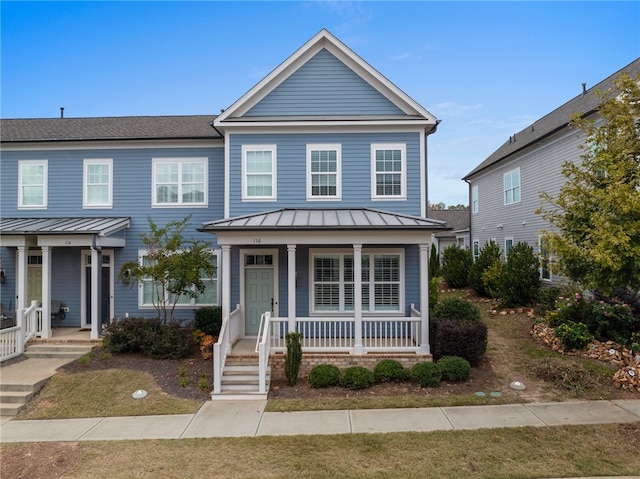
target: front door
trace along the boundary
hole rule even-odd
[[[245,335],[258,335],[261,316],[265,311],[274,311],[274,283],[273,285],[274,273],[272,267],[254,267],[245,269]]]
[[[41,253],[34,254],[30,252],[28,256],[27,287],[27,300],[26,307],[30,307],[31,301],[35,300],[38,301],[38,305],[40,305],[42,298],[42,257]]]
[[[100,331],[103,325],[107,324],[112,317],[112,302],[113,298],[112,293],[112,261],[113,253],[110,251],[104,251],[99,256],[101,259],[101,269],[99,275],[99,292],[98,296],[100,304],[98,309],[99,313],[98,323]],[[83,312],[82,315],[82,327],[91,327],[92,295],[91,256],[90,252],[83,251],[83,261],[84,293],[82,299]]]

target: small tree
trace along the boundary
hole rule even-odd
[[[475,262],[471,265],[469,275],[469,283],[479,295],[486,296],[491,296],[483,280],[483,275],[487,269],[496,263],[501,263],[501,254],[500,247],[491,239],[480,251],[478,257]]]
[[[468,286],[468,277],[470,268],[473,260],[470,249],[462,249],[455,245],[451,245],[443,251],[442,274],[449,287],[454,288],[462,288]]]
[[[163,227],[157,226],[149,216],[149,233],[141,233],[139,236],[147,251],[141,262],[135,261],[128,262],[122,265],[119,272],[119,279],[130,281],[132,286],[144,281],[151,281],[153,294],[152,302],[160,319],[165,323],[173,319],[174,310],[181,296],[195,298],[205,291],[206,284],[203,278],[214,276],[216,268],[211,261],[211,252],[207,243],[194,240],[188,241],[184,239],[183,232],[190,222],[191,214],[182,220],[170,222]]]
[[[291,332],[286,334],[286,341],[287,353],[285,357],[285,375],[290,386],[294,386],[297,381],[302,358],[302,352],[301,345],[302,333]]]
[[[429,260],[429,279],[436,277],[440,274],[440,260],[439,255],[437,251],[435,243],[432,243],[431,246]]]
[[[537,299],[541,284],[539,276],[539,260],[535,255],[531,246],[524,242],[520,242],[513,246],[510,251],[503,269],[503,274],[500,280],[500,297],[502,302],[507,306],[517,306],[530,304]]]
[[[622,74],[614,83],[617,89],[599,94],[602,100],[598,109],[602,122],[581,116],[573,117],[573,125],[586,133],[586,140],[582,148],[581,162],[566,162],[562,168],[562,175],[567,179],[556,198],[545,192],[541,195],[545,204],[537,212],[558,230],[546,234],[554,269],[588,289],[598,289],[608,294],[621,286],[636,294],[640,289],[640,74],[634,79]]]

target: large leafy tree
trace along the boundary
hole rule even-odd
[[[129,281],[133,286],[145,281],[151,281],[153,296],[152,300],[159,318],[165,323],[173,319],[175,308],[180,298],[186,296],[194,298],[203,293],[207,286],[204,278],[211,278],[215,273],[215,267],[212,263],[212,253],[208,244],[198,240],[185,240],[184,231],[189,224],[191,215],[179,221],[172,221],[161,227],[148,217],[149,232],[138,235],[146,248],[146,256],[140,261],[128,262],[122,265],[119,274],[120,279]]]
[[[616,92],[596,92],[602,98],[598,109],[601,120],[579,116],[573,117],[572,124],[586,134],[586,140],[582,147],[581,162],[566,162],[562,168],[562,175],[567,179],[556,198],[543,192],[543,206],[537,211],[557,229],[547,233],[548,245],[555,269],[588,289],[597,289],[609,294],[619,287],[627,288],[636,294],[640,289],[640,74],[635,79],[624,74],[615,80]]]

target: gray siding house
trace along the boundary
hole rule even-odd
[[[266,353],[283,350],[285,332],[303,332],[303,350],[363,354],[371,352],[401,352],[424,356],[430,355],[427,280],[428,255],[433,233],[448,229],[443,222],[427,218],[427,140],[439,121],[326,30],[322,30],[220,115],[157,117],[9,119],[1,120],[1,266],[5,280],[0,286],[0,299],[6,310],[26,311],[33,300],[40,304],[38,336],[51,336],[52,300],[61,301],[67,309],[60,325],[87,329],[97,338],[105,322],[127,316],[150,316],[155,313],[148,284],[128,285],[117,279],[121,264],[133,260],[144,261],[145,251],[138,234],[148,230],[148,216],[159,225],[191,215],[190,236],[211,243],[217,270],[203,296],[179,303],[177,317],[191,320],[195,308],[206,305],[221,305],[225,321],[217,349],[217,363],[223,367],[226,355],[239,338],[262,338]]]
[[[534,213],[541,204],[540,192],[545,192],[556,197],[564,181],[561,171],[562,164],[567,161],[579,162],[581,153],[579,147],[584,141],[584,133],[569,126],[572,114],[582,114],[588,117],[597,114],[596,109],[600,102],[596,91],[607,91],[614,88],[613,82],[622,72],[634,78],[640,70],[639,58],[591,88],[583,90],[579,95],[514,135],[463,178],[469,185],[469,197],[471,213],[471,228],[470,241],[475,258],[479,251],[488,241],[494,240],[506,254],[511,247],[519,242],[527,242],[540,254],[540,241],[542,231],[550,229],[550,225],[540,216]],[[540,278],[547,283],[563,283],[564,278],[554,277],[548,269],[540,267]]]

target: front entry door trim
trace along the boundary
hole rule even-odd
[[[278,284],[279,272],[278,249],[240,249],[240,303],[245,314],[248,299],[246,289],[247,269],[258,268],[264,269],[270,267],[273,271],[273,311],[272,316],[279,317],[279,291]],[[247,257],[253,255],[270,255],[272,258],[272,265],[266,265],[262,264],[258,265],[247,265]],[[243,326],[243,337],[248,335],[246,320]]]

